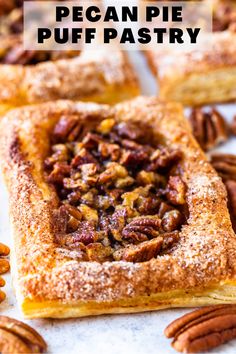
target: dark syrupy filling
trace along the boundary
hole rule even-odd
[[[179,173],[179,163],[182,157],[181,152],[177,150],[173,150],[160,144],[153,134],[151,128],[146,125],[122,122],[118,123],[112,118],[106,119],[97,124],[79,123],[77,116],[72,115],[61,118],[55,127],[52,136],[51,154],[45,161],[46,180],[55,187],[61,204],[57,213],[56,222],[59,228],[56,237],[56,241],[62,248],[77,251],[81,260],[97,261],[101,262],[105,261],[120,260],[135,262],[147,261],[158,255],[167,253],[178,242],[180,227],[186,222],[187,212],[185,199],[186,187]]]

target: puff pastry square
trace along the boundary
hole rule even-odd
[[[209,45],[204,47],[204,50],[194,49],[190,49],[185,51],[159,50],[155,51],[151,50],[146,53],[151,69],[158,79],[160,93],[160,97],[163,99],[178,101],[186,105],[199,105],[211,103],[234,101],[236,97],[236,35],[234,31],[225,31],[221,32],[214,32],[211,37]]]
[[[21,7],[16,8],[17,5],[13,2],[0,17],[1,24],[0,27],[0,113],[5,111],[13,107],[59,99],[79,100],[100,102],[112,104],[135,96],[139,94],[139,86],[137,78],[125,52],[122,52],[117,45],[117,50],[110,51],[103,48],[100,50],[89,51],[84,50],[80,51],[24,51],[22,42],[23,18]]]
[[[18,302],[26,318],[49,317],[61,318],[114,313],[147,311],[170,307],[203,305],[235,302],[236,238],[232,229],[226,203],[226,191],[221,181],[192,136],[188,122],[184,119],[181,105],[174,103],[165,103],[153,98],[140,97],[112,107],[89,103],[61,101],[20,108],[8,112],[1,122],[1,135],[0,147],[2,167],[9,193],[11,222],[15,248],[12,252],[12,271]],[[69,243],[59,244],[57,239],[61,225],[59,218],[55,218],[61,204],[60,198],[75,200],[73,195],[59,188],[62,197],[50,181],[44,165],[50,166],[55,160],[63,162],[65,130],[67,135],[66,151],[77,151],[72,163],[77,172],[79,197],[83,196],[84,210],[80,210],[81,202],[77,206],[84,219],[97,221],[97,214],[102,215],[103,207],[110,213],[112,204],[104,207],[104,194],[99,195],[99,205],[96,211],[88,206],[91,195],[85,194],[86,183],[95,183],[92,188],[97,188],[93,177],[95,160],[110,155],[117,162],[116,145],[122,144],[126,155],[121,155],[123,162],[133,174],[124,174],[124,170],[118,169],[119,184],[116,191],[128,187],[128,191],[120,202],[121,206],[130,206],[129,211],[134,212],[131,223],[120,229],[116,226],[113,231],[113,253],[103,253],[101,258],[94,260],[92,250],[109,249],[109,239],[104,237],[98,247],[100,232],[94,243],[87,221],[82,221],[80,232],[66,239]],[[154,184],[161,186],[165,181],[165,174],[168,168],[167,151],[178,151],[182,154],[172,154],[172,182],[181,179],[185,186],[185,201],[176,198],[176,190],[182,194],[184,185],[177,183],[177,189],[169,184],[170,199],[173,203],[164,212],[179,211],[188,216],[178,229],[178,239],[165,239],[166,244],[173,243],[166,251],[163,247],[164,232],[159,235],[153,227],[164,228],[163,220],[159,226],[160,205],[150,204],[143,194],[142,183],[155,183],[147,188],[154,199],[169,197],[162,188],[156,190]],[[110,186],[117,181],[113,179],[117,166],[114,161],[111,165],[104,163],[106,173],[102,175],[100,191],[111,191]],[[141,148],[137,128],[145,124],[158,148],[154,152],[147,141]],[[115,121],[116,130],[112,133],[113,145],[107,145],[109,152],[101,143],[98,133],[105,139]],[[77,139],[80,130],[81,124],[87,135],[85,140]],[[73,211],[69,226],[74,227],[77,216]],[[146,252],[142,247],[151,243],[156,248]],[[96,133],[86,130],[92,124],[98,126]],[[132,177],[142,185],[134,191]],[[55,182],[60,183],[60,175],[53,173]],[[119,211],[118,193],[113,200]],[[58,140],[51,151],[51,138]],[[134,171],[138,171],[146,166],[146,170],[136,176]],[[152,212],[145,213],[144,205],[151,208]],[[151,158],[141,153],[152,151]],[[71,242],[76,244],[72,250],[67,245]],[[84,250],[90,259],[80,256]],[[140,245],[143,253],[137,257]],[[133,151],[139,152],[135,159]],[[82,173],[85,180],[78,179]],[[72,183],[68,178],[62,182]],[[142,197],[141,204],[137,201]]]

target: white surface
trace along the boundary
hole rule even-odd
[[[47,341],[49,352],[54,354],[58,353],[62,354],[119,354],[123,353],[132,354],[166,354],[177,353],[170,347],[170,341],[165,338],[163,334],[164,328],[173,320],[189,310],[165,310],[157,312],[129,315],[110,315],[97,317],[67,320],[42,320],[26,321],[39,331]],[[156,93],[156,88],[155,81],[148,69],[144,58],[141,53],[132,52],[131,60],[135,66],[140,78],[143,94],[150,95]],[[8,315],[22,320],[23,318],[17,307],[11,282],[10,273],[5,278],[7,282],[5,289],[8,298],[0,305],[0,313],[3,315]],[[1,181],[0,188],[1,211],[0,214],[0,233],[1,241],[11,246],[10,234],[9,230],[6,192]],[[233,341],[223,346],[213,353],[235,354],[236,350],[236,341]],[[219,108],[231,120],[236,111],[236,105],[225,105]],[[236,139],[230,139],[232,140],[220,148],[220,150],[231,152],[236,151]]]

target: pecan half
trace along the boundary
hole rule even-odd
[[[10,249],[5,244],[1,243],[0,244],[0,274],[3,274],[9,271],[10,267],[10,263],[9,263],[8,259],[2,258],[3,257],[8,256],[10,252]],[[0,302],[2,302],[5,298],[6,296],[4,292],[0,290]],[[0,287],[2,287],[6,284],[5,283],[4,279],[0,277]]]
[[[179,318],[171,323],[165,330],[165,334],[168,338],[175,337],[171,345],[178,351],[186,353],[195,353],[207,351],[220,345],[236,337],[236,305],[219,305],[215,306],[211,306],[196,310]]]
[[[231,180],[227,180],[226,182],[225,180],[225,184],[228,195],[228,206],[231,218],[232,225],[235,232],[236,232],[236,181]]]
[[[126,226],[125,227],[122,232],[122,235],[124,239],[130,239],[134,241],[143,241],[159,236],[159,231],[161,223],[161,220],[156,216],[148,216],[144,217],[138,217],[134,219]]]
[[[69,249],[73,249],[80,248],[81,244],[87,245],[94,242],[98,239],[98,233],[97,233],[93,224],[87,221],[83,221],[81,222],[80,222],[76,230],[76,231],[70,233],[65,235],[61,234],[57,236],[59,241],[62,246],[65,246],[69,248]]]
[[[214,107],[208,112],[204,111],[203,108],[196,108],[192,110],[189,119],[191,125],[193,133],[195,137],[202,149],[206,151],[220,144],[228,139],[229,134],[227,126],[224,118]]]
[[[24,323],[9,317],[4,316],[0,316],[0,349],[1,353],[5,354],[10,353],[41,353],[45,352],[47,348],[47,344],[38,332],[28,325]]]
[[[236,115],[235,115],[231,124],[230,129],[232,134],[235,135],[236,135]]]
[[[168,199],[172,204],[177,205],[183,205],[185,202],[186,186],[182,179],[178,176],[170,176],[167,186],[166,190],[167,190],[166,194]]]
[[[116,261],[123,260],[121,261],[136,262],[142,262],[147,261],[157,256],[161,250],[163,240],[160,236],[156,238],[148,241],[145,241],[137,245],[129,245],[126,247],[122,249],[118,250],[113,253],[113,256]]]
[[[179,229],[180,226],[183,222],[183,216],[180,212],[179,210],[173,209],[175,210],[167,211],[162,218],[161,225],[164,231],[169,232]]]
[[[229,180],[236,180],[236,155],[231,154],[215,153],[211,155],[211,163],[220,176],[224,181]]]
[[[61,118],[55,126],[54,129],[53,133],[53,137],[55,142],[65,142],[65,140],[71,141],[76,140],[81,132],[82,128],[81,124],[79,124],[77,116],[72,114],[67,116],[62,116]]]

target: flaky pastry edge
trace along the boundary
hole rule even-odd
[[[93,51],[82,51],[78,57],[58,60],[54,62],[50,61],[39,63],[35,65],[12,65],[0,64],[0,115],[3,115],[6,111],[15,107],[61,99],[78,100],[112,104],[137,96],[140,92],[139,82],[126,53],[118,49],[111,52],[104,49]]]
[[[191,134],[189,125],[184,118],[181,105],[161,102],[154,98],[141,97],[112,107],[90,103],[59,101],[13,110],[6,115],[1,123],[0,153],[3,173],[8,187],[11,223],[15,249],[12,253],[12,271],[18,301],[25,317],[29,318],[46,317],[75,317],[107,313],[138,312],[170,307],[203,305],[226,302],[235,302],[236,238],[232,228],[226,204],[226,192],[221,180],[208,162]],[[93,119],[98,120],[108,117],[114,116],[119,120],[147,121],[162,140],[172,148],[180,148],[184,153],[184,158],[181,164],[182,177],[188,186],[187,199],[190,215],[187,225],[183,226],[180,235],[180,241],[170,254],[142,263],[120,262],[106,262],[102,264],[95,262],[78,262],[72,255],[61,250],[54,242],[52,213],[58,205],[58,198],[53,188],[45,182],[43,170],[43,161],[48,152],[49,146],[48,135],[61,115],[75,112],[81,120]]]
[[[212,103],[236,101],[236,33],[228,31],[222,32],[215,32],[206,38],[207,42],[199,47],[191,47],[186,50],[176,51],[170,48],[158,48],[158,51],[153,50],[145,51],[146,56],[150,67],[157,79],[159,86],[160,94],[160,98],[180,102],[185,105],[195,106]]]

